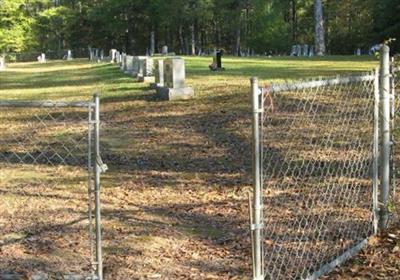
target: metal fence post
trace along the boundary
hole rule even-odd
[[[379,105],[380,107],[379,98],[380,98],[379,91],[379,68],[377,68],[374,73],[374,128],[373,151],[373,222],[374,234],[378,233],[379,209],[378,199],[379,187],[379,145]]]
[[[262,109],[260,109],[260,91],[257,78],[253,77],[251,80],[251,84],[252,116],[252,151],[253,155],[252,159],[253,177],[253,224],[251,225],[253,244],[252,243],[253,249],[252,251],[253,255],[253,280],[264,280],[263,269],[263,242],[262,238],[263,234],[262,207],[262,200],[261,163],[261,154],[260,131],[260,114],[262,113]]]
[[[103,274],[102,251],[101,224],[101,212],[100,189],[100,177],[102,165],[100,155],[100,99],[98,94],[94,95],[95,109],[95,118],[94,145],[95,145],[94,149],[95,165],[94,163],[95,181],[95,217],[96,239],[96,253],[97,275],[99,280],[103,280]]]
[[[396,142],[394,134],[395,127],[396,111],[396,78],[395,59],[396,58],[392,57],[390,62],[391,66],[390,68],[391,78],[391,84],[390,82],[391,92],[390,94],[391,98],[391,145],[392,143],[391,150],[391,184],[390,184],[392,189],[391,190],[393,197],[396,197],[396,190],[397,186],[396,177],[396,162],[394,157],[395,157],[395,147]]]
[[[390,157],[391,153],[390,130],[390,74],[390,48],[386,45],[382,45],[380,52],[380,88],[381,110],[381,135],[382,143],[380,159],[380,187],[379,200],[380,208],[379,229],[382,231],[386,229],[388,222],[388,210],[390,182]]]

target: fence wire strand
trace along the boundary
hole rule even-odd
[[[264,91],[264,114],[262,126],[263,163],[264,217],[265,274],[267,279],[304,279],[322,272],[323,267],[361,243],[373,233],[373,207],[372,203],[373,191],[372,170],[374,159],[373,153],[375,96],[374,95],[374,75],[365,75],[359,79],[337,78],[335,83],[322,80],[304,82],[310,86],[272,86]]]
[[[66,275],[90,275],[93,251],[92,220],[91,208],[88,215],[88,204],[93,205],[91,164],[88,160],[89,144],[93,127],[89,120],[89,113],[92,109],[91,106],[85,107],[48,106],[48,102],[31,107],[27,104],[2,102],[0,113],[0,266],[0,279],[2,273],[17,273],[25,277],[40,276],[60,279]],[[89,179],[89,204],[87,199]]]

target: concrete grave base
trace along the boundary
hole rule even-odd
[[[194,91],[192,87],[177,88],[157,87],[156,89],[157,97],[163,100],[173,101],[174,100],[184,100],[194,98]]]

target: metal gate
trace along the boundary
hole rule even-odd
[[[99,137],[100,119],[100,105],[99,98],[96,94],[91,102],[14,101],[0,100],[0,276],[13,278],[58,279],[103,279],[102,266],[101,217],[100,192],[100,173],[106,170],[106,166],[101,162]]]
[[[390,168],[391,146],[391,103],[394,99],[394,91],[390,90],[390,71],[389,48],[384,46],[381,51],[381,68],[373,73],[363,75],[314,80],[276,85],[260,88],[257,79],[252,79],[253,137],[253,180],[254,194],[251,215],[251,229],[253,260],[253,279],[317,279],[356,253],[366,244],[369,237],[386,228],[390,214],[390,183],[394,170]]]

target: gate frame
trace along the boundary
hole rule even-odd
[[[92,280],[103,280],[102,238],[101,227],[101,202],[100,198],[101,184],[101,178],[100,174],[108,169],[107,165],[103,164],[100,153],[100,98],[99,94],[93,94],[93,101],[83,102],[44,101],[30,101],[8,100],[0,100],[0,108],[83,108],[87,108],[88,118],[87,117],[88,125],[87,167],[88,177],[88,187],[89,203],[88,207],[89,221],[89,232],[91,271],[91,276]],[[94,192],[95,210],[95,261],[93,258],[93,224],[92,205],[91,196]],[[92,182],[94,182],[94,187],[92,190]],[[92,154],[92,146],[94,146],[94,150]],[[92,166],[93,161],[92,156],[94,159],[94,166]],[[94,178],[91,176],[94,172]],[[94,139],[92,139],[92,134],[93,133]]]

